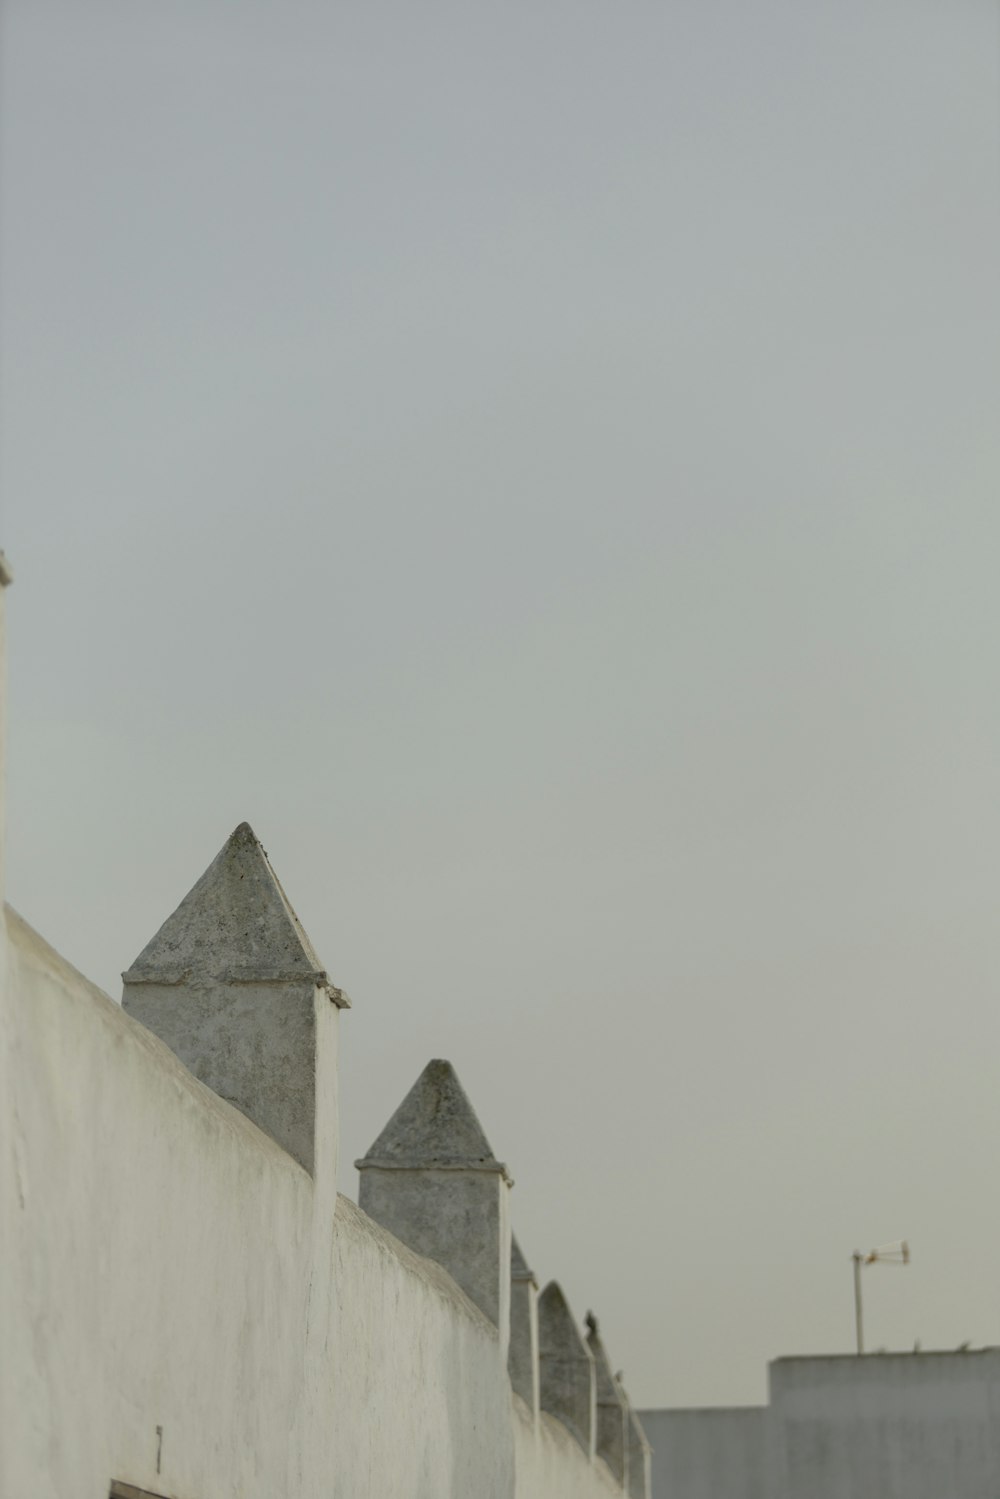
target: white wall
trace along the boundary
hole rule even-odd
[[[622,1489],[613,1479],[606,1465],[598,1458],[589,1463],[578,1443],[565,1426],[545,1412],[540,1413],[536,1430],[525,1403],[514,1395],[514,1429],[516,1460],[516,1499],[615,1499],[621,1499]]]
[[[514,1489],[514,1456],[510,1414],[511,1391],[496,1331],[441,1268],[409,1251],[343,1197],[337,1208],[332,1264],[334,1295],[332,1388],[317,1380],[320,1404],[316,1420],[332,1423],[335,1439],[323,1493],[349,1499],[405,1494],[416,1496],[510,1496]]]
[[[510,1391],[496,1333],[443,1271],[405,1250],[343,1199],[333,1217],[334,1198],[243,1116],[198,1084],[165,1047],[88,983],[10,914],[10,981],[2,1014],[12,1126],[3,1136],[12,1201],[5,1206],[3,1264],[19,1295],[5,1304],[1,1494],[18,1499],[107,1499],[109,1479],[116,1478],[184,1499],[302,1499],[469,1496],[509,1499],[514,1489]]]
[[[644,1411],[639,1414],[652,1449],[652,1499],[773,1499],[768,1463],[768,1412],[766,1408],[729,1408]]]
[[[0,1329],[0,1494],[5,1499],[106,1499],[112,1478],[182,1499],[513,1499],[542,1499],[605,1499],[620,1492],[601,1462],[590,1463],[567,1431],[546,1415],[535,1422],[510,1387],[499,1333],[442,1268],[411,1252],[335,1191],[336,1103],[317,1098],[316,1180],[251,1122],[195,1080],[168,1048],[70,967],[13,913],[7,911],[8,968],[0,1013],[2,1243],[4,1324]],[[320,996],[318,1046],[335,1047],[335,1011]]]

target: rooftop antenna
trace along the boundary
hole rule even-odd
[[[901,1240],[873,1249],[866,1254],[856,1251],[852,1253],[854,1286],[857,1352],[860,1356],[864,1352],[861,1277],[861,1267],[877,1263],[900,1266],[908,1265],[910,1257],[908,1242]]]

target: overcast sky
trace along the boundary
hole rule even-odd
[[[851,1250],[908,1236],[911,1268],[864,1272],[871,1347],[1000,1343],[1000,586],[1000,25],[988,0],[682,0],[509,4],[5,0],[2,70],[2,540],[11,560],[9,899],[67,957],[118,999],[120,975],[244,817],[255,828],[331,975],[355,1000],[343,1021],[343,1182],[430,1056],[450,1057],[514,1180],[514,1226],[541,1281],[559,1278],[579,1319],[590,1306],[640,1405],[758,1402],[770,1356],[852,1348]]]

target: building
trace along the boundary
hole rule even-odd
[[[769,1401],[765,1407],[645,1411],[641,1418],[653,1448],[653,1499],[946,1499],[994,1499],[1000,1491],[1000,1348],[940,1352],[779,1358],[769,1365]]]

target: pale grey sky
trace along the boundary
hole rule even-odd
[[[343,1026],[344,1179],[431,1055],[451,1058],[515,1181],[514,1226],[540,1278],[559,1277],[579,1318],[591,1306],[640,1405],[759,1401],[768,1357],[852,1347],[851,1249],[909,1236],[912,1267],[865,1273],[872,1347],[1000,1342],[1000,713],[996,661],[1000,613],[1000,26],[987,0],[742,0],[508,5],[6,0],[2,68],[2,539],[11,559],[9,898],[58,948],[108,990],[242,818],[253,822],[330,973],[355,999]]]

